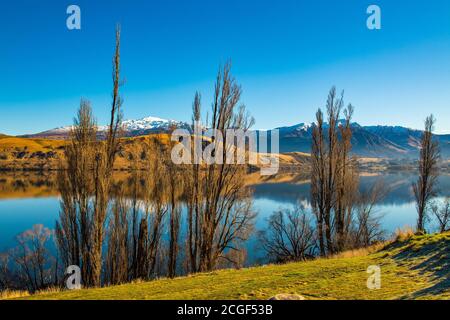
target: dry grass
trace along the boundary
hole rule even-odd
[[[394,237],[394,241],[399,242],[403,242],[408,240],[412,238],[415,234],[415,233],[412,227],[408,226],[406,226],[402,228],[398,228],[395,232]]]
[[[372,253],[377,252],[384,249],[387,245],[391,243],[391,241],[387,241],[389,242],[381,242],[377,243],[365,248],[362,248],[345,251],[341,253],[331,256],[330,259],[350,258],[366,256]]]
[[[4,136],[0,136],[0,151],[22,150],[26,150],[29,152],[46,151],[56,149],[65,145],[65,141],[56,140],[38,139],[32,139],[16,137]]]
[[[14,290],[7,290],[3,291],[0,291],[0,300],[23,298],[28,297],[34,295],[29,292],[30,291]],[[57,287],[52,287],[42,290],[40,290],[34,293],[35,295],[56,294],[62,292],[61,288]]]
[[[27,291],[21,291],[7,290],[5,291],[0,291],[0,300],[10,299],[21,298],[30,296],[30,293]]]

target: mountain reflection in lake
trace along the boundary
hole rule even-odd
[[[23,174],[1,173],[0,178],[0,252],[15,245],[14,238],[18,233],[31,228],[34,224],[42,224],[47,227],[53,229],[59,212],[59,201],[54,178],[54,174]],[[414,226],[416,221],[416,214],[411,184],[417,178],[414,172],[386,172],[375,174],[362,174],[360,181],[363,190],[368,188],[381,178],[390,192],[377,209],[378,213],[384,215],[382,220],[383,228],[389,236],[395,229],[406,226]],[[252,177],[252,187],[254,191],[254,208],[258,213],[256,224],[256,229],[264,229],[267,217],[278,209],[287,207],[292,208],[299,200],[304,206],[309,207],[310,199],[310,185],[308,179],[304,177],[291,175],[280,175],[264,181],[258,181]],[[247,242],[248,264],[264,262],[264,255],[258,247],[254,236]],[[442,175],[439,179],[440,197],[450,197],[450,175]]]

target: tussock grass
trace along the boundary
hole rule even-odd
[[[415,234],[415,232],[413,228],[409,226],[404,226],[406,227],[396,229],[395,233],[394,234],[394,241],[399,242],[403,242],[412,238]]]

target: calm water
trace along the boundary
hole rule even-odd
[[[35,224],[42,224],[49,228],[53,229],[59,212],[59,202],[58,195],[48,177],[22,176],[10,176],[4,177],[0,176],[0,252],[15,245],[13,240],[17,234],[30,228]],[[390,234],[400,227],[408,226],[414,226],[416,221],[416,215],[411,188],[411,183],[417,178],[412,172],[398,172],[373,175],[366,175],[361,177],[361,189],[368,188],[378,180],[382,179],[390,190],[388,195],[378,207],[377,212],[383,215],[382,223],[386,234]],[[308,208],[309,201],[310,186],[308,182],[298,177],[284,176],[279,176],[275,179],[253,185],[254,193],[254,208],[258,213],[256,228],[263,229],[268,216],[278,209],[283,208],[292,208],[299,201]],[[247,243],[249,263],[261,261],[263,255],[258,249],[256,240],[253,236]],[[439,180],[440,197],[450,196],[450,175],[442,175]]]

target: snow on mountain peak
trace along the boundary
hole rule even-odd
[[[144,118],[135,120],[123,120],[122,124],[125,130],[129,131],[138,130],[149,130],[159,128],[167,128],[172,124],[178,124],[181,122],[177,121],[164,119],[156,117],[149,116]]]
[[[122,125],[125,131],[129,132],[136,131],[143,131],[166,130],[172,125],[175,125],[184,127],[187,125],[182,122],[173,120],[169,120],[156,117],[149,116],[139,119],[131,119],[122,121]],[[48,134],[55,134],[60,135],[67,134],[73,128],[73,124],[69,126],[65,126],[59,127],[43,132],[43,133]],[[109,129],[107,125],[98,125],[96,129],[100,132],[105,132]]]
[[[313,125],[313,123],[301,123],[297,128],[297,130],[308,131],[308,129],[310,129]]]
[[[141,119],[142,121],[153,122],[168,122],[171,120],[163,119],[156,117],[149,116]]]

